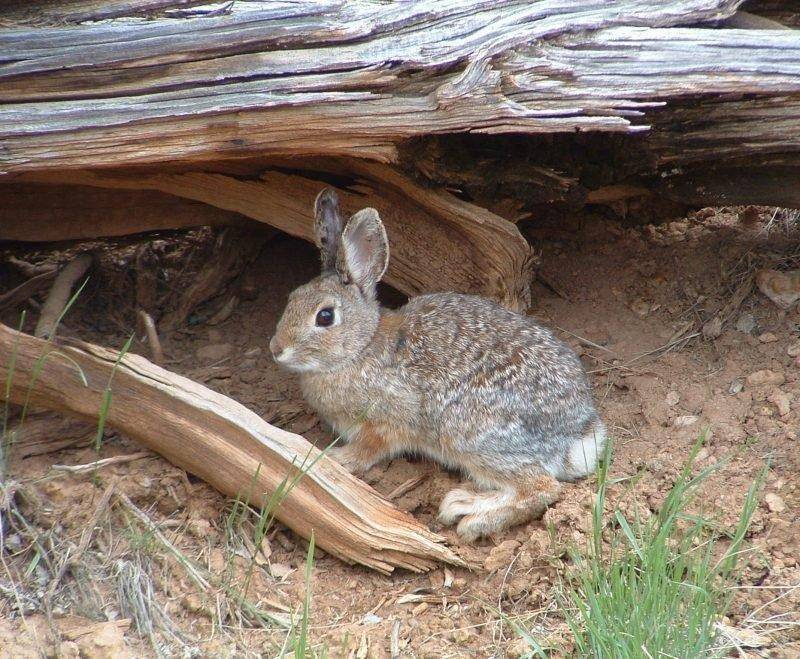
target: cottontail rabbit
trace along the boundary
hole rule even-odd
[[[389,253],[387,234],[376,210],[367,207],[352,216],[343,231],[336,193],[326,188],[315,201],[315,232],[322,259],[322,275],[292,292],[269,346],[276,362],[299,374],[304,396],[348,443],[331,455],[352,472],[363,471],[383,459],[405,453],[422,454],[446,466],[463,470],[478,484],[480,490],[453,489],[440,505],[440,519],[448,525],[460,519],[457,530],[462,539],[472,540],[539,516],[559,497],[559,480],[573,480],[593,472],[605,438],[605,428],[593,405],[584,369],[572,350],[539,324],[481,297],[451,293],[426,294],[412,299],[398,311],[383,309],[376,299],[376,286],[388,267]]]

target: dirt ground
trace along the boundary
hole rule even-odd
[[[727,460],[706,489],[702,507],[724,527],[734,526],[746,490],[767,460],[770,466],[749,539],[752,545],[727,624],[765,636],[765,647],[741,652],[774,657],[800,656],[800,566],[797,561],[800,530],[800,358],[790,354],[800,341],[800,309],[782,311],[748,283],[758,267],[800,268],[800,223],[769,208],[742,217],[741,209],[706,209],[674,223],[628,228],[614,222],[579,222],[524,229],[541,254],[541,278],[535,282],[532,314],[554,329],[580,353],[592,380],[596,401],[616,443],[613,477],[633,477],[613,490],[618,501],[655,512],[700,433],[709,432],[699,458],[700,467]],[[460,478],[426,462],[398,459],[371,469],[365,480],[385,495],[417,474],[427,474],[421,484],[396,499],[396,504],[441,533],[482,570],[440,569],[422,576],[401,571],[387,577],[344,564],[319,550],[312,575],[311,634],[314,644],[327,644],[330,657],[389,657],[392,646],[407,657],[520,657],[523,649],[509,619],[531,626],[544,641],[568,644],[568,633],[555,605],[561,582],[557,568],[571,545],[584,546],[595,479],[566,486],[563,498],[538,521],[473,546],[461,546],[453,530],[438,528],[435,516],[440,499]],[[318,256],[308,244],[283,236],[270,240],[243,277],[250,293],[225,322],[212,326],[193,316],[187,328],[163,337],[169,368],[206,381],[207,385],[240,401],[271,422],[323,444],[331,439],[302,399],[295,379],[278,369],[269,357],[268,342],[289,290],[315,275]],[[111,481],[154,520],[185,555],[218,572],[228,563],[230,500],[156,456],[77,475],[63,473],[44,479],[53,464],[86,464],[97,458],[93,447],[67,449],[14,461],[12,477],[28,481],[48,511],[33,523],[58,525],[61,535],[77,543],[103,491]],[[21,602],[0,591],[0,657],[50,656],[150,656],[151,645],[124,622],[91,628],[92,621],[124,619],[107,584],[97,583],[103,606],[93,611],[63,601],[51,611],[58,633],[49,635],[43,614],[29,609],[24,621],[19,616]],[[276,656],[286,633],[278,629],[217,625],[218,603],[204,601],[184,573],[159,558],[153,594],[199,656]],[[124,246],[103,252],[102,267],[66,319],[64,332],[117,348],[122,346],[133,324],[131,282],[126,278],[133,247]],[[269,564],[258,568],[250,595],[274,604],[276,612],[298,611],[305,593],[306,543],[278,525],[268,534]],[[119,515],[108,517],[90,550],[110,560],[132,542]],[[100,451],[100,458],[140,451],[133,441],[110,432]],[[719,336],[704,337],[702,327],[719,314],[724,322]],[[204,247],[210,234],[200,231],[176,242]],[[49,252],[15,249],[16,255],[33,261],[49,258]],[[0,319],[17,325],[18,310]]]

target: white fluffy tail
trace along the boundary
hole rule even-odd
[[[571,480],[588,476],[596,470],[599,459],[604,450],[606,439],[606,428],[602,421],[598,420],[585,435],[575,440],[570,447],[564,462],[562,474],[556,477],[562,480]]]

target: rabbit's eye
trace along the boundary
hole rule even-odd
[[[333,324],[334,318],[334,309],[329,307],[328,308],[324,308],[319,311],[316,316],[316,325],[322,327],[327,327]]]

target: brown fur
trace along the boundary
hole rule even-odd
[[[604,427],[594,410],[583,370],[575,355],[544,328],[479,297],[443,293],[417,297],[397,312],[381,309],[375,298],[375,288],[388,264],[388,239],[376,212],[367,208],[352,217],[337,240],[336,231],[341,224],[334,198],[326,194],[317,205],[323,274],[292,293],[270,345],[276,360],[298,373],[305,398],[348,445],[333,450],[332,456],[352,471],[363,471],[380,460],[404,453],[417,453],[464,472],[487,491],[452,490],[441,503],[440,518],[448,524],[459,520],[458,533],[469,541],[538,516],[558,497],[560,487],[556,479],[569,480],[589,473],[602,446]],[[315,321],[321,309],[334,309],[334,322],[319,326]],[[579,464],[578,453],[588,456]]]

